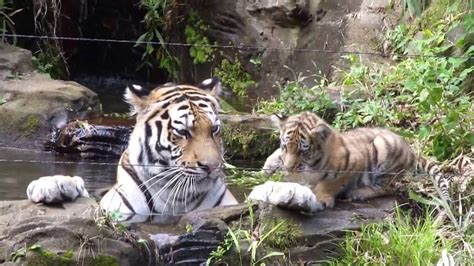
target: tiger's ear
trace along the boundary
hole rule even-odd
[[[144,110],[146,106],[146,102],[145,98],[146,94],[141,86],[137,85],[129,85],[131,86],[127,86],[124,96],[124,100],[130,105],[130,111],[131,115],[134,115],[140,113]]]
[[[311,135],[319,142],[325,142],[329,137],[332,133],[332,130],[328,125],[324,124],[319,124],[321,125],[318,125],[314,128],[311,131]]]
[[[217,77],[213,77],[202,81],[199,85],[198,83],[197,87],[203,90],[209,91],[212,96],[217,97],[222,94],[222,87],[221,82]]]
[[[271,114],[271,119],[273,126],[277,127],[278,129],[282,129],[287,120],[288,117],[280,114],[273,114],[272,116]]]

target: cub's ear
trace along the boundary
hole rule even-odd
[[[271,114],[271,119],[273,126],[277,127],[278,129],[282,129],[286,122],[288,117],[284,115],[280,114],[273,114],[272,116]]]
[[[124,100],[130,105],[130,111],[131,115],[134,115],[140,113],[145,109],[146,105],[146,99],[145,101],[146,93],[142,86],[136,85],[131,85],[126,88],[124,96]]]
[[[217,77],[213,77],[202,81],[199,85],[198,83],[197,87],[203,90],[209,91],[212,96],[217,97],[222,94],[222,87],[221,82]]]
[[[314,128],[311,131],[311,135],[319,142],[325,142],[329,137],[332,133],[332,129],[327,125],[323,124],[319,124],[321,125],[318,125]]]

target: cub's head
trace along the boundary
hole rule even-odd
[[[280,129],[280,141],[281,155],[284,170],[289,171],[303,171],[306,169],[314,169],[321,160],[326,155],[326,143],[329,137],[334,133],[331,127],[322,119],[316,115],[310,112],[304,112],[300,114],[288,117],[276,115],[272,115],[272,121]]]
[[[148,95],[144,94],[139,86],[128,87],[125,94],[125,99],[131,106],[132,113],[136,114],[136,124],[130,138],[128,149],[131,164],[143,165],[140,170],[150,177],[168,171],[170,177],[175,176],[178,172],[185,176],[191,176],[198,181],[207,177],[214,178],[222,176],[223,156],[223,145],[221,135],[221,125],[218,117],[219,105],[216,98],[221,88],[221,83],[216,77],[204,81],[197,86],[179,85],[168,83],[153,90]]]

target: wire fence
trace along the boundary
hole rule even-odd
[[[12,159],[0,159],[0,168],[2,163],[16,164],[29,163],[27,164],[68,165],[82,165],[105,166],[124,166],[143,167],[159,169],[163,170],[178,169],[204,169],[198,166],[196,167],[167,166],[154,165],[148,164],[125,164],[118,162],[110,162],[88,161],[81,160],[77,161],[67,161],[45,160]],[[330,174],[342,174],[346,173],[351,174],[361,174],[378,175],[382,174],[387,175],[399,175],[403,173],[403,171],[397,172],[366,171],[359,171],[341,170],[337,171],[329,170],[314,170],[310,169],[308,170],[299,170],[295,172],[300,173],[307,173]],[[231,166],[227,166],[223,165],[225,166],[214,168],[219,169],[233,171],[239,171],[256,172],[268,170],[278,172],[286,172],[282,169],[266,168],[247,167]],[[423,173],[413,173],[412,176],[426,176],[429,174]]]
[[[247,51],[257,50],[258,51],[288,51],[302,53],[315,53],[338,54],[369,55],[385,57],[391,55],[375,51],[371,52],[340,50],[317,49],[311,48],[272,47],[270,47],[251,45],[231,45],[209,44],[192,44],[176,42],[143,41],[135,40],[117,39],[94,38],[59,36],[36,35],[18,34],[1,34],[5,37],[29,39],[50,40],[70,41],[89,42],[118,43],[116,44],[130,44],[134,45],[147,44],[175,47],[194,47],[209,48],[232,49]],[[473,59],[474,56],[453,55],[431,54],[391,54],[401,57],[424,57],[447,58],[456,58]]]

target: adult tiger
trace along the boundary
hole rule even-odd
[[[410,146],[398,135],[386,129],[380,128],[360,128],[341,133],[331,127],[321,118],[310,112],[304,112],[297,115],[286,117],[272,116],[272,120],[276,123],[280,130],[280,147],[265,161],[264,170],[267,175],[277,170],[283,170],[286,174],[286,181],[292,181],[297,183],[275,182],[268,182],[255,188],[249,196],[253,200],[259,200],[304,211],[311,212],[334,206],[335,198],[341,196],[357,201],[394,193],[394,180],[407,170],[422,169],[430,175],[434,177],[446,200],[448,196],[447,181],[437,165],[417,156]]]
[[[216,77],[204,81],[198,86],[166,84],[145,95],[140,86],[134,85],[126,89],[125,100],[130,104],[132,113],[136,115],[136,123],[130,138],[128,146],[120,158],[115,185],[104,196],[100,202],[101,208],[107,211],[118,211],[123,214],[139,214],[148,215],[156,213],[165,214],[180,214],[193,210],[207,209],[220,205],[234,204],[238,202],[227,189],[223,179],[224,151],[221,135],[221,125],[218,117],[219,105],[216,97],[220,90],[220,82]],[[87,196],[82,179],[59,176],[53,176],[33,181],[27,188],[28,198],[35,202],[58,202],[74,199],[78,196]]]

